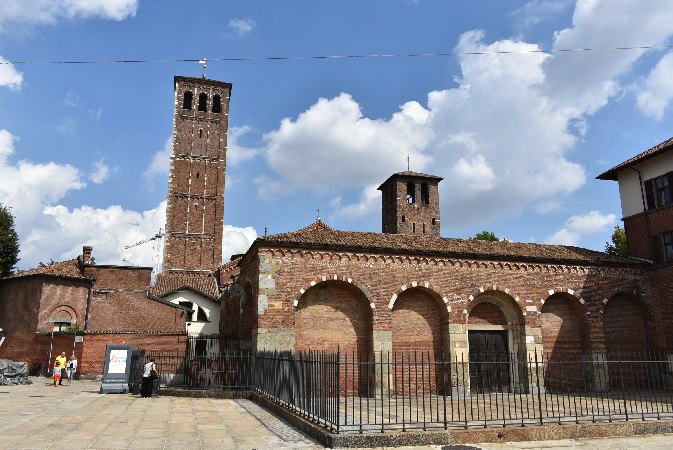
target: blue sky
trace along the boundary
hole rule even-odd
[[[621,216],[617,183],[594,180],[599,173],[673,135],[673,51],[667,48],[673,33],[673,3],[666,0],[615,0],[451,1],[409,0],[241,2],[169,0],[4,0],[0,5],[0,116],[0,202],[12,207],[22,245],[20,268],[76,256],[84,243],[92,245],[99,263],[153,265],[161,248],[154,242],[125,250],[124,246],[156,233],[164,224],[173,106],[173,75],[201,76],[201,66],[174,60],[207,58],[207,77],[233,83],[225,206],[225,256],[244,250],[267,225],[270,233],[289,232],[314,222],[318,207],[323,221],[340,230],[380,231],[380,197],[375,188],[393,172],[406,170],[406,156],[410,155],[412,170],[441,175],[442,236],[467,237],[485,229],[514,241],[570,244],[601,250]],[[454,53],[449,56],[264,60],[276,56],[370,55],[406,53]],[[45,61],[105,61],[122,59],[150,61],[130,64],[41,64]],[[631,46],[654,46],[647,50],[606,50]],[[255,61],[216,61],[236,57],[257,57]],[[579,48],[596,49],[582,52],[539,52]]]

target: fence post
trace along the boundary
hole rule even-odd
[[[592,378],[593,388],[594,392],[606,392],[609,388],[610,382],[608,362],[607,356],[605,352],[593,352],[591,355]]]
[[[537,351],[534,352],[535,357],[534,362],[535,360],[535,366],[537,393],[538,406],[539,416],[540,425],[543,425],[544,421],[543,419],[542,404],[541,393],[540,376],[539,378],[540,368],[538,362],[538,358]]]

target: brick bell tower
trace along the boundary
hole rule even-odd
[[[163,269],[164,273],[209,273],[222,262],[223,217],[229,104],[232,84],[203,78],[174,76],[175,90],[172,153],[170,160]]]
[[[420,173],[406,171],[391,175],[378,189],[382,192],[382,233],[414,235],[440,237],[440,210],[438,184],[443,178],[437,176]]]

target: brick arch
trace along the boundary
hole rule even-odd
[[[541,300],[541,305],[544,306],[545,302],[551,297],[557,294],[564,294],[570,299],[577,302],[579,305],[588,316],[589,310],[587,306],[586,301],[573,290],[573,289],[565,287],[556,287],[548,290],[547,291],[548,296],[545,299]]]
[[[654,314],[650,305],[646,303],[639,289],[616,292],[602,302],[601,312],[602,326],[607,354],[642,352],[653,349],[655,345],[654,324]]]
[[[542,340],[543,350],[548,359],[559,360],[578,360],[590,351],[589,344],[590,327],[587,318],[588,312],[584,300],[577,296],[572,289],[550,289],[548,298],[541,300],[540,321],[542,332]]]
[[[304,285],[298,292],[298,295],[293,303],[295,309],[300,306],[301,299],[307,291],[313,287],[322,283],[334,281],[339,281],[351,284],[361,292],[364,297],[368,299],[368,303],[373,310],[375,306],[374,302],[369,302],[368,290],[361,284],[357,282],[349,275],[344,275],[340,276],[336,274],[329,274],[331,275],[312,276],[309,282]]]
[[[480,303],[485,302],[489,302],[495,304],[502,310],[510,324],[523,325],[524,323],[523,311],[519,305],[520,300],[518,295],[514,294],[507,288],[496,285],[484,286],[479,288],[468,297],[468,306],[465,311],[466,313],[465,322],[467,322],[471,310]]]
[[[68,319],[72,320],[74,324],[81,324],[78,319],[77,311],[69,305],[59,305],[55,307],[52,311],[49,316],[50,319]]]
[[[440,291],[427,281],[411,281],[406,284],[402,286],[393,293],[390,300],[388,305],[388,309],[392,311],[394,307],[397,300],[401,294],[409,289],[417,288],[428,291],[432,295],[438,299],[442,299],[441,300],[445,306],[447,313],[451,313],[451,306],[450,308],[448,297],[441,294]]]

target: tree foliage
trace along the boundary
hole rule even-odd
[[[14,217],[8,207],[0,204],[0,277],[4,277],[11,274],[19,260],[18,256],[19,248],[18,236],[14,228]]]
[[[500,239],[492,232],[487,231],[483,231],[478,233],[473,237],[470,237],[469,240],[475,240],[494,241],[499,241]]]
[[[628,251],[626,239],[626,235],[624,229],[617,225],[614,228],[611,238],[612,243],[606,241],[605,248],[605,253],[612,255],[619,256],[628,256]]]

